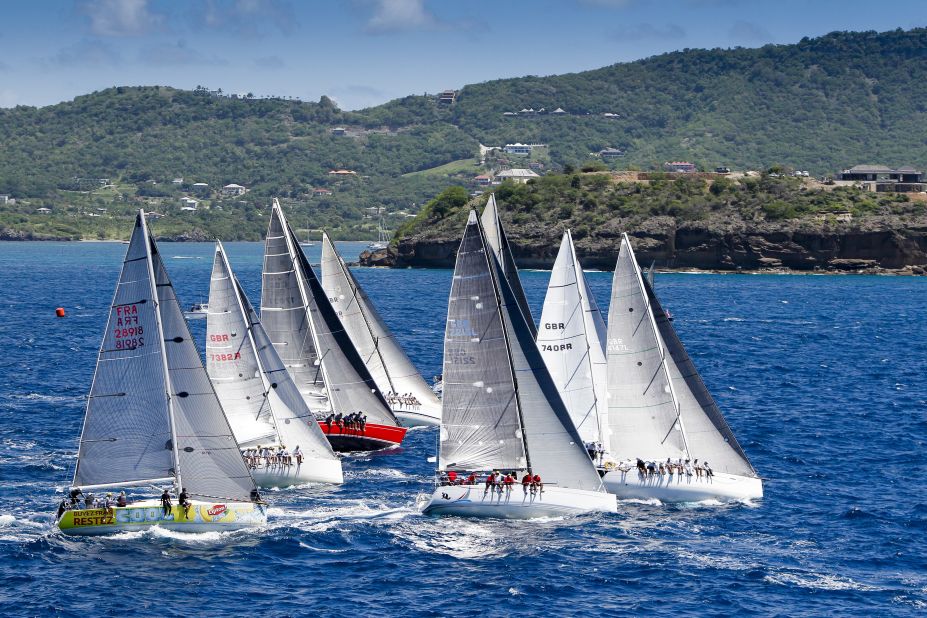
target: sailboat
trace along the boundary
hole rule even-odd
[[[380,392],[387,393],[386,399],[395,415],[405,427],[440,424],[441,404],[437,396],[425,382],[399,344],[395,337],[339,254],[330,238],[323,231],[321,268],[322,284],[327,296],[338,315],[354,346],[364,361]]]
[[[762,483],[706,387],[649,284],[642,275],[628,238],[624,234],[614,276],[608,323],[607,356],[607,384],[609,437],[608,456],[613,464],[603,479],[608,490],[621,498],[655,498],[665,502],[681,502],[707,500],[744,500],[763,497]]]
[[[400,445],[407,430],[400,426],[342,325],[318,278],[298,244],[296,237],[287,222],[279,203],[275,198],[266,239],[263,273],[261,320],[277,352],[309,407],[319,420],[320,426],[335,451],[367,451]],[[350,425],[343,417],[359,412],[367,416],[367,422]]]
[[[564,232],[553,268],[542,312],[537,344],[552,378],[583,441],[588,445],[604,441],[607,427],[606,383],[607,366],[605,352],[606,326],[595,300],[590,291],[576,253],[570,230]]]
[[[514,293],[488,243],[475,211],[471,211],[457,256],[449,300],[444,352],[444,390],[438,471],[442,479],[423,511],[428,514],[448,514],[484,517],[527,518],[616,511],[615,498],[607,494],[549,374]],[[482,478],[496,470],[524,480],[522,484],[485,484]],[[477,483],[459,482],[467,474],[480,475]]]
[[[387,248],[390,241],[390,233],[384,229],[382,216],[380,216],[378,220],[378,240],[367,245],[367,249],[371,251],[383,250]]]
[[[306,482],[343,483],[342,466],[279,357],[250,302],[233,272],[222,244],[217,241],[210,285],[209,312],[207,321],[206,368],[237,440],[251,466],[251,473],[258,485],[264,487],[283,487]]]
[[[173,530],[196,532],[241,529],[266,523],[266,511],[192,339],[154,239],[149,235],[143,210],[139,211],[111,306],[86,409],[71,496],[110,489],[149,488],[156,499],[135,500],[124,506],[76,508],[61,511],[57,526],[66,534],[95,535],[160,526]],[[157,496],[170,485],[176,494],[186,490],[190,506],[163,508]]]

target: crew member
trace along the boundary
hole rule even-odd
[[[186,488],[182,488],[181,492],[178,498],[178,503],[184,510],[184,517],[187,518],[189,517],[189,511],[193,504],[189,501]]]
[[[172,510],[172,504],[171,497],[167,489],[165,489],[161,496],[162,511],[164,516],[166,516],[170,514]]]
[[[543,493],[543,485],[541,477],[539,474],[535,474],[532,479],[532,488],[537,490]]]
[[[521,482],[522,482],[524,494],[527,495],[530,485],[531,487],[532,477],[529,471],[523,477]]]

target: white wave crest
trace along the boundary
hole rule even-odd
[[[840,591],[844,590],[869,591],[881,591],[881,588],[857,582],[849,578],[835,575],[811,573],[806,574],[788,573],[778,573],[764,577],[765,582],[783,585],[793,585],[803,588],[815,590],[831,590]]]

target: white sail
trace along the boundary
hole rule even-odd
[[[605,441],[602,430],[607,424],[606,385],[607,363],[605,355],[606,328],[596,302],[589,289],[575,250],[570,232],[566,230],[554,264],[542,312],[537,341],[542,356],[581,437],[586,442]]]
[[[286,221],[282,208],[275,199],[268,234],[268,244],[272,234],[278,234],[283,243],[274,250],[287,252],[289,264],[277,265],[296,274],[296,300],[288,298],[286,304],[300,303],[301,312],[305,319],[306,330],[317,358],[313,363],[318,373],[317,383],[324,384],[328,400],[325,411],[346,414],[362,411],[371,423],[394,426],[398,423],[341,323],[314,271],[300,248],[296,237]],[[286,348],[291,342],[284,337],[272,341],[277,349]],[[301,329],[291,334],[303,337]],[[303,372],[303,368],[297,368],[297,373]],[[292,374],[294,367],[287,365]]]
[[[441,404],[436,395],[426,383],[403,350],[386,324],[339,254],[327,234],[323,233],[321,267],[322,283],[328,298],[380,391],[401,394],[411,393],[419,402],[418,411],[427,416],[440,417]]]
[[[527,324],[532,333],[536,337],[537,331],[524,290],[522,286],[514,260],[509,242],[500,218],[494,194],[490,195],[481,217],[481,221],[485,236],[486,242],[495,255],[502,269],[503,274],[513,291],[517,303],[525,318]]]
[[[639,457],[646,459],[683,457],[709,463],[715,472],[756,478],[756,473],[707,389],[648,282],[642,276],[626,234],[622,241],[616,270],[608,324],[609,416],[612,433],[612,456],[618,459]],[[657,389],[640,388],[651,372]],[[646,311],[646,321],[634,315],[638,311]],[[634,373],[635,364],[643,362],[638,372]]]
[[[665,347],[654,320],[642,278],[626,234],[622,241],[613,280],[607,332],[607,390],[609,437],[609,454],[616,459],[673,460],[689,457],[679,417],[679,409],[667,368]]]
[[[558,487],[601,491],[602,485],[541,357],[518,301],[493,253],[489,250],[476,213],[471,212],[458,255],[450,297],[445,347],[445,384],[440,469],[530,469]]]
[[[283,446],[291,450],[297,446],[310,459],[337,459],[320,428],[274,348],[249,300],[234,275],[222,246],[217,242],[210,292],[210,311],[207,324],[207,367],[241,446]]]
[[[311,329],[305,292],[286,230],[285,221],[275,215],[279,204],[274,200],[275,207],[268,226],[262,275],[261,320],[278,353],[310,408],[317,412],[327,412],[330,408],[326,393],[322,370]]]
[[[140,210],[117,289],[101,351],[85,422],[74,486],[99,486],[142,481],[163,482],[166,475],[185,488],[191,497],[248,501],[255,486],[194,344],[157,247],[146,227],[144,213]],[[165,476],[163,468],[169,457],[173,460]],[[127,318],[139,314],[138,322]]]

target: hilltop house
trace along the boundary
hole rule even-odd
[[[344,136],[346,133],[346,129],[343,127],[335,127],[331,129],[331,134],[334,136]]]
[[[624,157],[625,155],[624,151],[616,148],[606,148],[598,152],[599,156],[604,160],[609,160],[617,158]]]
[[[540,177],[537,173],[529,169],[523,169],[515,168],[499,172],[496,176],[500,181],[510,180],[519,184],[526,184],[531,179]]]
[[[695,165],[689,162],[684,162],[679,161],[675,162],[664,162],[664,171],[678,173],[695,173],[697,170]]]
[[[478,175],[473,178],[473,181],[478,185],[483,186],[487,186],[491,184],[492,180],[492,176],[487,174],[481,174],[483,175]]]
[[[193,211],[197,210],[198,205],[199,201],[195,199],[190,197],[185,196],[180,198],[179,203],[180,201],[181,210],[188,210]]]
[[[39,214],[50,214],[52,210],[46,207],[40,207],[35,211]]]
[[[533,150],[533,149],[546,147],[546,144],[529,144],[516,143],[512,144],[506,144],[503,148],[504,152],[511,155],[524,156],[530,156]]]
[[[320,197],[329,196],[333,194],[332,190],[325,188],[312,188],[311,191],[313,196]]]
[[[222,190],[223,195],[230,196],[239,196],[244,194],[247,192],[247,188],[241,185],[236,184],[232,183],[224,186]]]
[[[338,169],[340,170],[332,170],[327,173],[331,176],[340,177],[344,177],[357,176],[357,172],[352,170]]]
[[[5,204],[9,203],[10,200],[9,195],[0,195],[0,204]]]
[[[192,190],[198,194],[203,195],[208,195],[209,191],[209,187],[208,183],[200,182],[192,184]]]
[[[886,166],[861,164],[844,170],[838,174],[836,179],[840,181],[861,183],[867,190],[881,192],[921,192],[925,190],[925,184],[924,173],[910,166],[904,166],[892,169]]]
[[[438,94],[437,97],[438,103],[443,104],[452,104],[455,102],[458,92],[455,90],[445,90]]]

